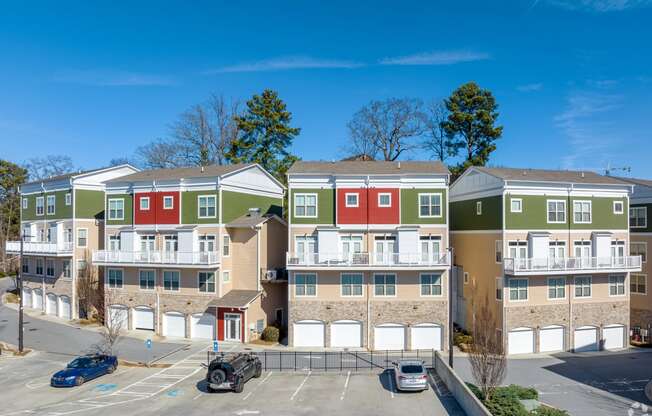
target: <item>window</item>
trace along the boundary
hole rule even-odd
[[[482,201],[477,201],[476,204],[476,215],[482,215]]]
[[[54,277],[55,273],[55,270],[54,261],[50,259],[47,259],[46,262],[46,273],[47,277]]]
[[[631,207],[629,211],[630,213],[630,219],[629,223],[631,228],[647,228],[647,207]]]
[[[421,261],[425,263],[438,263],[442,257],[441,248],[441,236],[431,236],[421,236],[420,239]]]
[[[441,274],[421,274],[420,278],[421,290],[421,296],[442,296],[442,289]]]
[[[574,252],[575,257],[583,259],[591,259],[591,241],[587,240],[582,240],[580,241],[574,241]]]
[[[547,223],[566,223],[566,201],[562,200],[547,200]]]
[[[215,293],[215,276],[214,272],[199,272],[198,279],[199,292],[210,293]]]
[[[36,261],[36,274],[39,275],[43,275],[43,259],[39,258],[37,258]]]
[[[216,199],[215,195],[205,195],[203,196],[198,196],[198,218],[216,218]]]
[[[502,240],[496,240],[495,243],[495,262],[498,263],[502,263],[502,258],[503,258],[502,254],[503,248],[503,244]]]
[[[617,215],[620,215],[624,213],[624,202],[622,201],[613,201],[613,213]]]
[[[358,207],[359,205],[358,197],[359,197],[357,193],[346,193],[345,196],[345,206],[348,207]]]
[[[316,296],[316,284],[317,276],[314,274],[295,274],[295,296]]]
[[[510,209],[512,213],[521,213],[522,211],[522,199],[520,198],[511,198],[511,204]]]
[[[374,296],[396,296],[396,274],[374,274]]]
[[[78,271],[82,271],[86,270],[87,266],[87,264],[86,260],[77,260],[77,269]]]
[[[224,271],[222,272],[223,282],[228,283],[231,281],[230,276],[230,271]]]
[[[340,235],[340,241],[341,251],[345,257],[354,253],[362,253],[362,246],[363,240],[362,236],[358,235]]]
[[[647,276],[644,274],[639,274],[631,273],[630,276],[630,292],[633,294],[647,294]]]
[[[150,252],[155,250],[155,236],[153,235],[141,235],[140,238],[140,248],[141,252]]]
[[[295,217],[302,217],[313,218],[317,217],[317,194],[295,194],[294,199],[294,213]]]
[[[621,240],[612,240],[610,250],[611,248],[611,255],[612,259],[614,258],[618,258],[623,259],[625,255],[625,241]]]
[[[592,205],[591,201],[573,201],[573,207],[574,223],[591,223],[591,205]]]
[[[510,241],[508,244],[508,250],[509,258],[516,259],[527,259],[528,255],[527,241]]]
[[[230,254],[230,237],[228,234],[224,234],[226,235],[223,235],[223,241],[222,254],[224,257],[228,257]]]
[[[120,235],[110,235],[109,238],[109,250],[112,251],[120,251],[121,247],[121,242]]]
[[[65,204],[66,206],[70,206],[72,203],[72,194],[70,193],[66,193],[65,196]]]
[[[71,278],[71,264],[70,260],[63,260],[62,265],[62,269],[63,269],[62,273],[64,278]]]
[[[139,270],[139,285],[141,290],[154,290],[155,286],[155,274],[154,270]]]
[[[174,208],[174,200],[173,196],[164,196],[163,199],[163,209],[169,210]]]
[[[140,197],[140,210],[149,210],[150,208],[150,198],[148,197]]]
[[[496,300],[501,301],[502,301],[503,297],[503,278],[498,276],[495,280],[495,294]]]
[[[509,279],[509,296],[510,301],[524,301],[528,299],[528,279]]]
[[[85,228],[78,228],[77,231],[77,244],[78,248],[83,248],[87,247],[88,234],[88,230]]]
[[[47,198],[47,215],[54,215],[55,213],[55,209],[56,199],[55,195],[48,195]]]
[[[124,199],[109,199],[108,202],[109,212],[108,216],[109,220],[124,220]]]
[[[256,321],[256,329],[257,333],[262,334],[262,333],[264,330],[264,320],[262,319],[260,319]]]
[[[28,198],[23,198],[22,201],[22,209],[27,209],[28,207]]]
[[[625,295],[625,275],[609,275],[609,296],[621,296]]]
[[[647,244],[644,242],[630,242],[630,255],[635,256],[641,256],[642,262],[644,263],[646,262],[647,252]]]
[[[577,276],[574,281],[575,283],[575,297],[579,298],[580,297],[591,297],[591,280],[592,280],[590,276]]]
[[[441,217],[441,201],[442,197],[441,194],[430,193],[428,194],[418,194],[419,202],[419,217],[425,218],[430,217]]]
[[[565,291],[566,279],[563,277],[555,277],[553,278],[548,278],[548,299],[565,299]]]
[[[22,265],[22,273],[29,273],[29,261],[27,258],[23,258]]]
[[[165,270],[167,271],[163,271],[163,290],[168,291],[179,291],[180,283],[180,273],[177,271],[169,271]]]
[[[341,296],[362,296],[363,275],[360,274],[345,273],[341,275]]]
[[[37,197],[36,199],[36,203],[35,207],[36,211],[36,215],[38,215],[40,216],[44,215],[44,197]]]
[[[120,269],[108,269],[108,284],[110,288],[122,288],[123,284],[123,271]]]
[[[548,256],[550,263],[552,267],[561,268],[565,267],[566,247],[566,241],[550,241],[548,245],[549,245],[549,251]]]
[[[215,245],[216,239],[215,235],[200,235],[199,238],[199,251],[202,252],[212,252],[216,251],[215,249]]]
[[[379,193],[378,196],[378,206],[381,207],[391,207],[391,193]]]
[[[176,235],[165,235],[164,240],[164,251],[167,253],[176,253],[178,250],[178,236]]]

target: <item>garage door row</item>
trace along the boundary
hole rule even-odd
[[[328,326],[330,330],[330,343],[326,346],[326,332],[327,326],[323,321],[313,320],[304,320],[293,323],[293,346],[298,347],[311,347],[322,348],[327,346],[334,348],[358,348],[363,347],[363,335],[364,325],[361,321],[347,320],[333,321]],[[411,326],[389,323],[373,327],[373,350],[410,350],[429,349],[442,350],[442,326],[434,323],[424,323]],[[408,346],[408,334],[410,341]]]
[[[508,334],[508,355],[537,353],[566,351],[566,328],[558,325],[552,325],[538,329],[538,349],[535,339],[535,329],[525,327],[512,329]],[[583,326],[574,329],[572,350],[576,352],[597,351],[602,349],[611,350],[625,348],[625,326],[620,324],[604,326],[600,337],[600,327],[592,326]]]
[[[45,300],[45,309],[46,315],[56,316],[68,320],[72,319],[72,307],[70,297],[65,295],[57,295],[53,293],[46,293],[45,299],[44,298],[42,289],[35,289],[23,288],[22,296],[25,307],[42,310],[43,310]]]
[[[209,313],[201,313],[189,315],[179,312],[170,311],[162,314],[161,323],[161,335],[167,337],[182,338],[205,339],[215,339],[216,333],[216,319],[214,315]],[[126,329],[148,330],[155,331],[155,313],[154,309],[146,306],[140,306],[130,309],[126,306],[122,305],[110,305],[108,311],[108,324],[119,325],[121,329]],[[129,318],[131,313],[131,323]]]

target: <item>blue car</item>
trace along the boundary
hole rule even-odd
[[[70,387],[82,385],[86,381],[96,378],[105,374],[110,374],[114,372],[118,365],[117,357],[106,355],[88,355],[76,358],[68,364],[65,369],[57,372],[51,377],[51,386],[56,387]]]

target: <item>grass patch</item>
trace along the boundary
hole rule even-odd
[[[77,320],[76,323],[83,326],[94,325],[99,325],[99,321],[95,318],[91,318],[87,319],[84,318]]]
[[[528,388],[516,385],[511,385],[504,387],[498,387],[491,396],[490,400],[486,400],[480,389],[471,383],[466,383],[469,388],[483,403],[493,416],[568,416],[567,412],[546,406],[542,406],[529,413],[519,400],[538,400],[538,392],[532,388]]]
[[[274,341],[269,341],[261,339],[257,339],[249,342],[252,344],[262,345],[269,346],[276,345],[279,343]]]
[[[10,292],[9,292],[5,294],[4,298],[4,302],[7,303],[11,303],[18,304],[20,301],[20,297],[14,293]]]

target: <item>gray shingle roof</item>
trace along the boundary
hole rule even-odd
[[[215,177],[221,176],[252,165],[254,164],[233,164],[229,165],[212,165],[201,167],[189,167],[162,169],[158,169],[146,170],[138,172],[108,181],[106,183],[119,182],[132,182],[141,181],[164,180],[171,180],[184,178]]]
[[[498,168],[474,167],[479,171],[498,177],[504,180],[521,181],[561,182],[567,183],[586,184],[627,185],[627,183],[614,177],[604,176],[588,171],[555,170],[516,168]]]
[[[23,186],[28,185],[36,184],[53,182],[72,178],[81,175],[83,175],[103,170],[110,168],[108,167],[98,168],[89,170],[81,171],[81,170],[64,174],[53,176],[39,180],[36,180],[24,183]]]
[[[263,292],[255,290],[232,290],[220,298],[213,300],[209,302],[208,306],[213,307],[220,307],[241,308],[245,307],[259,296]]]
[[[440,174],[447,175],[450,173],[447,167],[439,161],[396,161],[392,162],[388,161],[338,161],[334,162],[318,161],[296,161],[288,171],[288,174],[330,174],[334,175],[341,174],[363,175],[390,174]]]
[[[619,177],[617,178],[621,180],[632,184],[639,185],[652,188],[652,180],[636,178],[631,178]]]
[[[237,228],[246,228],[253,227],[265,222],[274,216],[273,214],[267,214],[263,215],[251,213],[248,213],[241,216],[226,224],[226,227]]]

